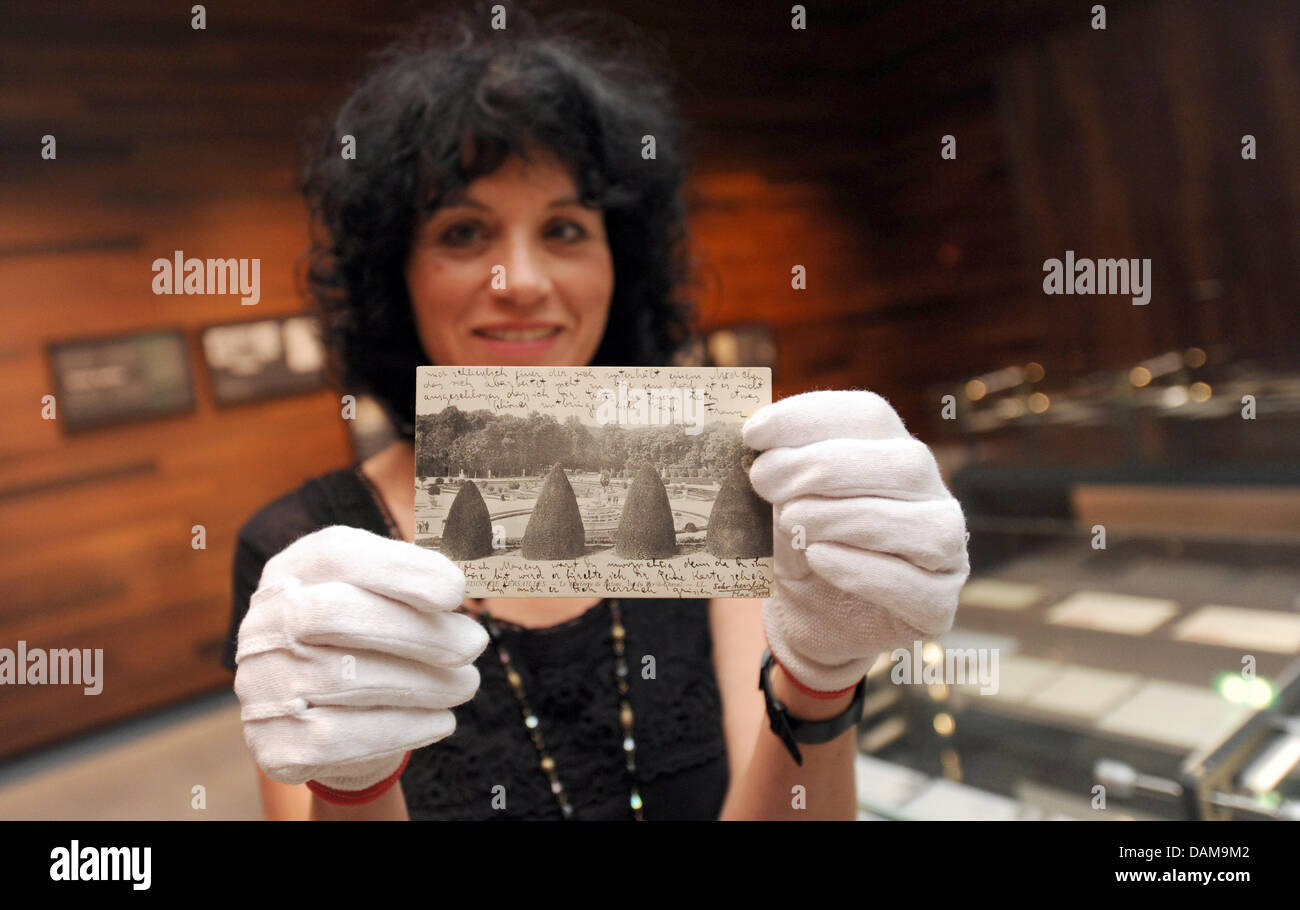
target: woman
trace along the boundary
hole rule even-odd
[[[308,282],[348,386],[367,389],[383,402],[402,438],[362,464],[320,477],[260,510],[241,530],[236,554],[234,608],[227,651],[269,818],[854,818],[854,736],[863,676],[881,651],[947,630],[968,569],[961,510],[943,486],[931,452],[909,435],[888,403],[869,392],[812,392],[764,407],[744,425],[744,442],[759,453],[749,473],[756,492],[775,504],[775,588],[769,600],[610,600],[595,598],[465,600],[461,570],[438,553],[412,545],[414,372],[418,364],[654,365],[667,363],[685,336],[684,155],[667,79],[641,51],[648,42],[624,23],[601,19],[596,37],[585,37],[589,19],[565,17],[540,23],[514,7],[499,30],[487,6],[434,23],[427,36],[389,50],[343,106],[308,168],[305,189],[318,225]],[[766,645],[773,655],[762,671],[777,706],[755,687]]]

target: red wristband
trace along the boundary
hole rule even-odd
[[[773,662],[783,670],[787,679],[801,692],[814,698],[830,700],[854,693],[859,683],[855,683],[840,691],[828,692],[811,689],[803,684],[786,668],[780,662],[773,653]]]
[[[409,763],[411,752],[407,750],[400,765],[392,775],[360,791],[337,790],[313,780],[306,782],[308,789],[324,801],[339,805],[358,805],[374,801],[384,794],[396,783]]]

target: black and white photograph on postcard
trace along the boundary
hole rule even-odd
[[[419,372],[417,387],[415,541],[464,565],[468,592],[548,597],[594,592],[627,596],[759,596],[770,586],[773,545],[771,505],[754,492],[747,473],[754,454],[741,441],[742,422],[770,398],[770,372],[764,368],[597,368],[424,367]]]

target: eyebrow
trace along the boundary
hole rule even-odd
[[[460,200],[448,202],[443,208],[468,207],[487,211],[491,211],[490,207],[472,198],[466,197]],[[551,208],[572,205],[582,206],[581,201],[575,196],[570,195],[552,200],[546,207]]]

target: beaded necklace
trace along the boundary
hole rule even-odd
[[[616,661],[615,679],[620,697],[620,721],[624,736],[625,767],[631,784],[629,804],[637,821],[644,821],[635,759],[634,716],[628,697],[628,670],[625,658],[625,632],[618,601],[614,599],[609,601],[613,645]],[[539,721],[527,702],[520,677],[500,639],[500,629],[486,608],[481,608],[481,615],[503,666],[513,692],[520,705],[525,725],[540,757],[540,768],[545,773],[565,819],[573,819],[573,808],[556,774],[555,762],[547,752],[539,728]],[[390,537],[397,540],[405,540],[382,494],[357,462],[352,471],[366,489],[385,521]]]
[[[574,810],[566,792],[556,773],[556,763],[547,750],[539,727],[540,721],[528,702],[523,686],[522,679],[501,639],[501,631],[495,619],[483,607],[481,616],[504,669],[511,689],[520,707],[525,727],[538,752],[540,768],[546,776],[565,820],[574,819]],[[628,670],[625,657],[625,643],[626,631],[622,623],[619,602],[614,599],[608,601],[611,615],[611,631],[616,664],[615,679],[619,694],[620,706],[619,716],[622,729],[625,766],[631,787],[629,804],[637,821],[644,821],[635,759],[634,716],[628,697]]]

